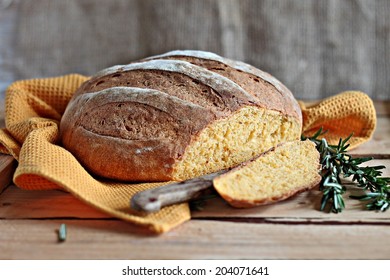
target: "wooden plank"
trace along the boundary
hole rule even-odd
[[[378,117],[389,117],[390,115],[390,101],[385,101],[385,100],[383,101],[374,101],[374,104],[376,111]]]
[[[384,213],[380,213],[364,210],[364,206],[361,202],[349,199],[347,194],[345,197],[346,209],[343,213],[337,214],[322,212],[318,210],[320,205],[321,193],[317,190],[313,190],[308,192],[300,194],[288,200],[270,205],[247,209],[237,209],[230,207],[222,198],[217,198],[207,201],[204,208],[200,211],[192,211],[192,218],[226,219],[237,218],[244,220],[257,219],[256,222],[271,222],[280,223],[287,222],[296,223],[307,222],[324,223],[328,222],[349,223],[377,223],[390,224],[390,210]],[[109,219],[109,216],[81,202],[68,193],[57,191],[30,191],[22,190],[14,186],[10,186],[0,197],[0,218],[6,219],[47,218],[70,218]]]
[[[168,233],[158,236],[146,236],[133,226],[121,221],[42,220],[41,220],[0,220],[0,258],[5,259],[249,259],[390,259],[390,249],[388,241],[390,237],[389,227],[378,225],[371,226],[357,225],[352,226],[344,225],[287,225],[257,224],[211,221],[190,221]],[[58,244],[56,231],[61,223],[67,223],[67,241]]]
[[[4,155],[5,154],[0,154],[0,193],[2,192],[5,187],[9,185],[12,181],[13,172],[14,172],[16,166],[16,162],[12,156]]]
[[[236,209],[229,206],[226,202],[219,198],[208,200],[202,211],[192,211],[193,218],[202,219],[228,219],[239,218],[245,221],[253,219],[257,222],[290,223],[327,223],[331,222],[342,223],[390,224],[390,211],[380,213],[364,210],[364,203],[347,198],[351,192],[345,194],[346,210],[339,214],[328,213],[319,211],[321,195],[321,193],[316,189],[300,194],[288,200],[274,204],[247,209]],[[110,217],[81,202],[68,193],[56,190],[46,191],[28,191],[20,189],[12,185],[6,189],[0,197],[0,218],[7,219],[44,218],[79,218],[108,219]],[[390,176],[390,160],[373,160],[369,165],[386,165],[384,176]],[[353,190],[354,195],[360,192],[358,190]]]
[[[313,190],[297,195],[287,200],[273,204],[246,209],[239,209],[233,208],[220,198],[215,198],[207,202],[201,211],[192,211],[192,218],[197,219],[210,219],[225,220],[248,221],[260,223],[314,223],[319,224],[324,223],[331,223],[348,224],[352,223],[367,224],[385,224],[390,225],[390,211],[382,212],[369,211],[365,209],[365,203],[355,200],[349,198],[350,192],[347,192],[344,198],[346,208],[343,212],[338,214],[320,211],[320,206],[322,194],[317,190]]]
[[[64,191],[55,190],[35,191],[22,190],[14,185],[10,185],[0,196],[0,218],[14,219],[37,218],[99,218],[103,219],[111,217],[82,202],[70,194]]]
[[[390,117],[379,117],[377,120],[377,127],[371,140],[354,149],[350,151],[351,154],[357,156],[363,156],[370,155],[376,158],[390,158]]]

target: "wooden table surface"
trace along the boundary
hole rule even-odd
[[[286,201],[272,205],[243,210],[232,209],[220,198],[210,199],[202,211],[194,211],[192,220],[162,235],[146,235],[138,228],[130,224],[108,216],[84,204],[66,192],[60,191],[23,191],[12,184],[2,189],[0,196],[0,258],[5,259],[239,259],[390,259],[390,210],[383,213],[365,211],[361,202],[346,198],[346,210],[340,214],[326,213],[318,211],[321,196],[319,190],[314,190],[300,194]],[[376,164],[386,165],[384,176],[390,176],[390,102],[376,102],[378,117],[378,124],[376,132],[372,140],[351,152],[356,155],[372,155],[376,159],[369,165]],[[0,159],[0,184],[5,185],[12,174],[12,158],[3,155]],[[61,244],[57,240],[57,231],[61,223],[66,223],[68,230],[67,240]]]

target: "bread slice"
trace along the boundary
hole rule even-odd
[[[256,158],[231,170],[224,174],[217,177],[213,180],[214,187],[223,198],[230,204],[235,207],[242,208],[247,208],[271,203],[286,199],[296,194],[309,189],[317,185],[322,180],[319,174],[320,166],[319,162],[320,156],[314,144],[310,140],[302,141],[297,141],[287,142],[269,150]]]

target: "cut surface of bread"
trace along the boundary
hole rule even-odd
[[[299,128],[299,124],[295,119],[282,116],[279,112],[264,109],[252,106],[248,106],[241,109],[228,118],[217,121],[205,128],[200,134],[187,148],[181,161],[178,161],[174,166],[173,174],[175,179],[180,180],[184,180],[235,166],[256,156],[280,143],[295,140],[300,137]]]
[[[296,194],[309,189],[317,185],[321,180],[319,173],[320,166],[319,161],[320,156],[314,144],[310,140],[302,141],[298,140],[284,143],[266,152],[250,161],[235,168],[222,175],[216,177],[213,181],[214,187],[221,196],[230,204],[235,207],[244,208],[267,204],[286,199]]]

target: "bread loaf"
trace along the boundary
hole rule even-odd
[[[234,207],[244,208],[267,204],[283,200],[318,185],[321,180],[319,173],[320,167],[320,156],[316,148],[314,143],[309,140],[303,141],[298,140],[282,144],[268,151],[247,163],[241,165],[214,179],[213,182],[214,187],[220,195]]]
[[[126,65],[115,66],[101,71],[84,83],[75,93],[67,107],[60,124],[62,143],[91,172],[101,177],[130,181],[152,181],[183,180],[237,165],[258,155],[282,142],[299,139],[302,125],[302,120],[300,108],[290,91],[277,80],[270,75],[244,63],[230,60],[211,53],[198,51],[175,51]]]

